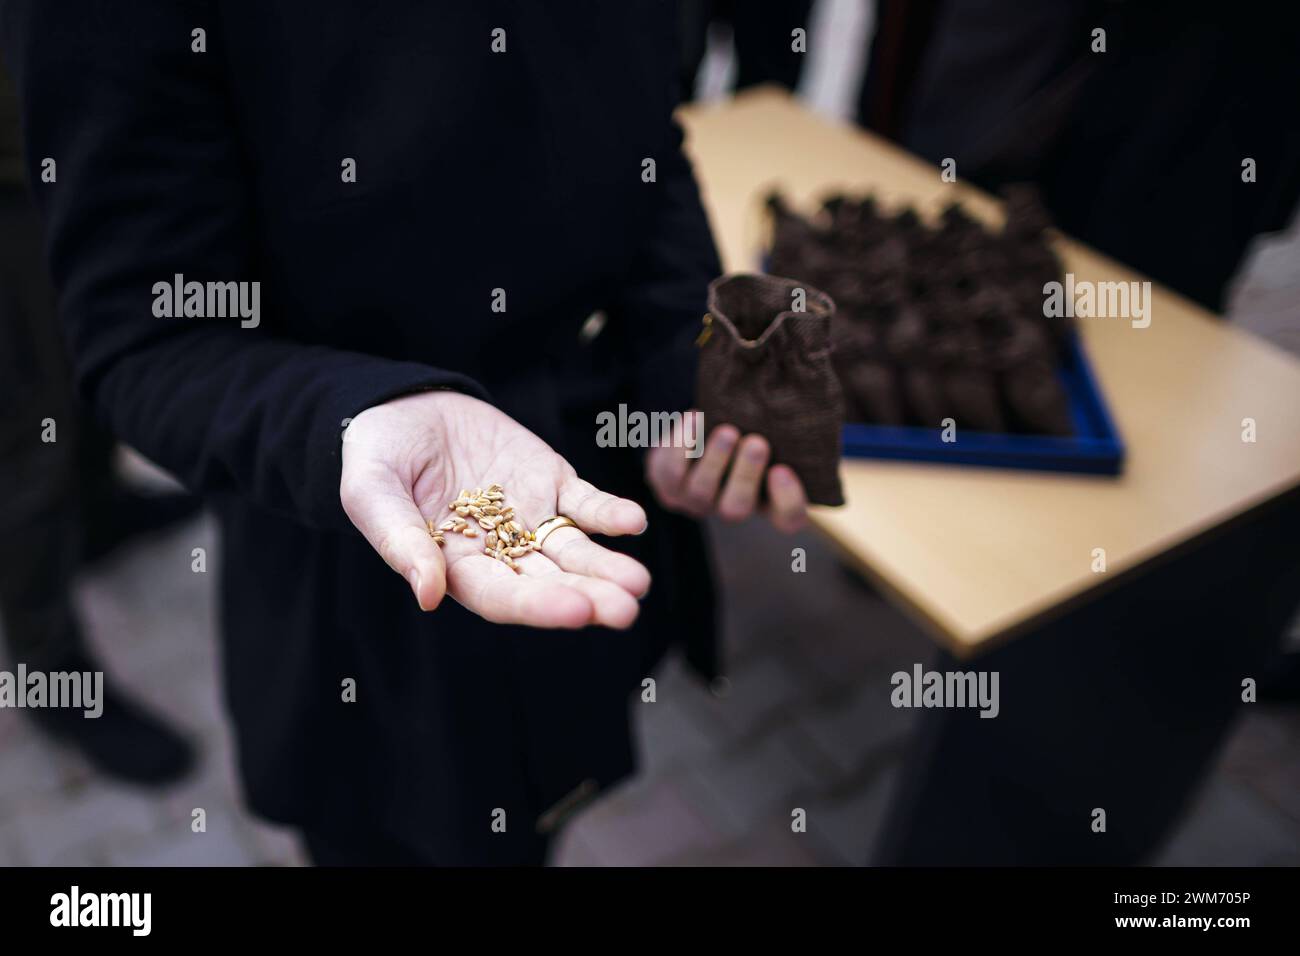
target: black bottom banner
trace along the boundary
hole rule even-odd
[[[1228,944],[1241,933],[1290,934],[1297,926],[1295,869],[1031,869],[695,870],[139,869],[11,869],[0,871],[0,908],[7,938],[15,943],[33,936],[76,936],[80,942],[157,939],[170,942],[243,943],[376,941],[414,932],[471,933],[496,941],[519,931],[531,945],[544,944],[547,936],[609,940],[605,926],[624,933],[640,925],[646,934],[717,932],[730,939],[760,934],[770,943],[772,933],[846,932],[859,939],[922,931],[926,942],[972,939],[975,932],[987,941],[1040,939],[1045,932],[1072,937],[1183,941],[1197,936]]]

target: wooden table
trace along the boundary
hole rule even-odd
[[[1083,340],[1128,450],[1125,472],[1117,479],[953,466],[850,460],[843,467],[846,507],[817,510],[812,519],[862,571],[915,615],[955,655],[966,657],[1003,638],[1024,632],[1125,577],[1300,485],[1300,361],[1221,321],[1173,292],[1153,284],[1150,327],[1135,329],[1127,319],[1080,319]],[[912,203],[929,216],[956,199],[978,216],[996,223],[1000,204],[967,184],[942,182],[939,170],[866,132],[820,119],[783,93],[761,90],[721,105],[682,110],[687,143],[727,270],[754,269],[760,243],[760,198],[774,186],[804,205],[835,189],[875,193],[887,205]],[[1057,243],[1067,271],[1080,280],[1129,282],[1143,277],[1072,240]],[[1241,440],[1246,417],[1255,420],[1256,442]],[[1096,548],[1105,550],[1106,572],[1093,571]]]

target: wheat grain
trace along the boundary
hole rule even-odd
[[[435,530],[433,520],[428,521],[429,531],[438,545],[444,544],[444,532],[458,533],[471,538],[478,538],[481,530],[487,532],[483,553],[505,564],[517,573],[523,573],[516,560],[537,549],[534,532],[527,529],[516,519],[514,508],[507,503],[503,485],[495,483],[486,488],[462,489],[456,499],[448,504],[448,510],[454,513]]]

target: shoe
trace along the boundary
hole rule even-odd
[[[161,720],[119,691],[106,677],[102,692],[102,712],[98,718],[87,718],[82,710],[63,708],[33,708],[25,711],[41,730],[58,741],[81,752],[97,770],[114,779],[144,786],[162,786],[182,780],[196,763],[195,749],[188,741]],[[84,657],[51,670],[77,672],[100,670],[96,662]]]

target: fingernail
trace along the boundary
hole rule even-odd
[[[420,595],[420,590],[421,578],[417,569],[413,568],[408,572],[407,579],[418,600]]]
[[[648,518],[646,522],[640,530],[634,533],[634,536],[640,536],[644,534],[648,529]]]

